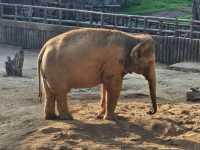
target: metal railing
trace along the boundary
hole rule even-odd
[[[134,15],[116,14],[99,12],[83,10],[72,9],[51,7],[37,6],[16,4],[0,3],[0,17],[6,19],[13,19],[17,21],[22,21],[39,22],[49,24],[55,24],[76,26],[91,27],[98,27],[111,28],[118,29],[130,32],[144,32],[156,35],[163,35],[179,37],[200,38],[200,21],[194,20],[181,19],[161,17],[145,16]]]

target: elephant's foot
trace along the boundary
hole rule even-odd
[[[117,118],[117,117],[114,113],[112,114],[105,114],[103,118],[105,120],[116,120]]]
[[[69,113],[62,113],[64,114],[60,114],[59,117],[60,120],[73,120],[73,116]]]
[[[59,118],[57,115],[53,114],[49,115],[45,115],[45,119],[48,120],[58,120]]]
[[[96,119],[103,119],[105,112],[106,111],[101,111],[96,115]]]

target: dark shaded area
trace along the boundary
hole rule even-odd
[[[155,130],[148,130],[141,124],[134,123],[129,121],[128,118],[127,118],[120,116],[116,121],[116,122],[101,124],[89,123],[83,122],[79,120],[67,121],[61,121],[72,126],[73,127],[68,130],[64,130],[61,128],[56,128],[52,127],[46,128],[41,131],[44,134],[57,133],[54,137],[53,141],[64,141],[63,145],[62,143],[62,148],[73,148],[77,147],[79,143],[75,141],[92,141],[97,144],[101,144],[102,143],[112,147],[113,146],[123,149],[127,149],[146,150],[142,146],[143,143],[152,143],[170,147],[184,149],[191,149],[191,150],[200,148],[200,144],[195,142],[189,141],[184,139],[164,138],[159,137],[155,132]],[[130,133],[138,136],[138,138],[134,137],[130,138],[128,143],[126,142],[116,140],[116,138],[129,138]],[[158,149],[155,145],[155,148],[153,145],[149,145],[147,149]],[[55,146],[56,143],[52,143],[52,146]],[[159,121],[163,121],[162,119]],[[137,145],[141,145],[141,147],[139,146]],[[43,148],[45,147],[41,147],[39,148]],[[172,123],[174,123],[173,120]],[[128,125],[128,127],[125,126]]]

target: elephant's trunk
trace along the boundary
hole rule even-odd
[[[152,114],[151,115],[156,113],[157,112],[157,108],[156,95],[156,78],[155,67],[155,63],[151,64],[148,70],[148,72],[146,76],[146,77],[148,81],[150,93],[150,95],[152,103],[152,108],[148,113],[148,114]]]

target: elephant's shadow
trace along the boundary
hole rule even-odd
[[[200,144],[198,143],[187,140],[181,139],[182,140],[173,138],[166,140],[165,138],[161,138],[157,135],[153,131],[145,129],[143,125],[139,125],[129,121],[127,118],[121,116],[115,121],[97,121],[93,123],[87,123],[79,120],[67,121],[61,121],[72,126],[71,130],[73,134],[64,135],[63,134],[61,138],[65,140],[68,139],[78,139],[82,141],[92,141],[97,144],[112,145],[114,145],[121,148],[122,149],[138,149],[138,145],[139,145],[145,142],[153,143],[153,144],[157,145],[157,144],[165,146],[173,146],[177,148],[184,148],[188,147],[191,149],[192,147],[195,148],[197,147],[200,148]],[[147,147],[143,148],[139,148],[141,149],[152,148],[152,146]],[[128,138],[129,142],[127,144],[127,140]],[[70,145],[70,140],[69,143]],[[76,144],[78,143],[73,143]]]

